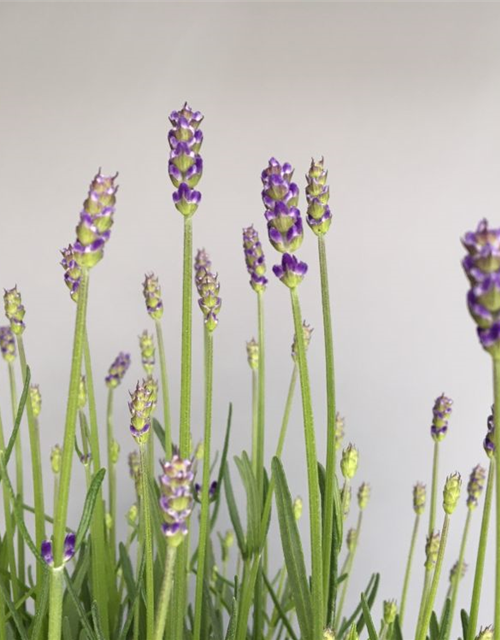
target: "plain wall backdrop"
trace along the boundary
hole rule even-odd
[[[120,530],[125,531],[124,515],[134,497],[126,457],[134,445],[128,430],[127,392],[142,374],[137,337],[144,328],[154,328],[144,308],[141,285],[145,271],[155,270],[161,280],[174,425],[178,424],[182,219],[173,207],[167,170],[169,113],[186,101],[204,113],[202,203],[194,221],[194,247],[206,247],[220,276],[223,305],[215,338],[214,446],[220,447],[229,400],[234,403],[233,455],[250,446],[250,378],[244,343],[256,333],[256,299],[248,284],[241,248],[241,229],[253,222],[261,233],[269,266],[279,258],[266,240],[259,174],[271,155],[296,166],[295,178],[301,188],[311,157],[325,157],[332,194],[333,223],[327,238],[334,323],[338,410],[346,417],[346,436],[361,452],[355,488],[365,479],[372,487],[348,599],[351,608],[372,571],[383,572],[379,600],[399,597],[413,519],[411,488],[418,479],[430,484],[432,445],[429,433],[433,401],[443,390],[455,400],[449,433],[442,446],[440,485],[448,473],[459,470],[466,480],[475,463],[488,464],[481,446],[492,397],[489,358],[482,352],[465,305],[467,283],[459,262],[464,254],[459,237],[484,217],[500,225],[500,6],[493,4],[328,4],[324,3],[232,4],[3,4],[0,8],[0,286],[20,288],[27,311],[25,343],[34,378],[43,393],[41,433],[47,503],[51,504],[50,448],[62,439],[75,308],[63,282],[59,250],[71,241],[88,184],[100,165],[105,172],[120,171],[116,221],[104,260],[92,271],[88,325],[103,433],[106,393],[102,378],[120,349],[132,353],[133,364],[116,396],[115,428],[122,450],[118,471]],[[266,298],[267,338],[267,461],[274,450],[292,366],[289,354],[293,331],[288,292],[271,274]],[[320,458],[325,440],[325,397],[319,276],[314,236],[307,228],[301,256],[311,268],[300,290],[304,316],[316,328],[309,353]],[[293,494],[307,495],[300,402],[297,394],[284,458]],[[203,391],[201,315],[194,304],[193,434],[201,439]],[[466,511],[464,499],[453,518],[440,598],[445,592],[448,571],[455,560]],[[407,622],[413,622],[422,584],[424,524],[416,555]],[[70,518],[76,524],[84,494],[84,472],[76,460]],[[0,366],[0,402],[6,430],[11,428],[6,366]],[[473,568],[481,511],[474,515],[466,561]],[[492,622],[493,590],[485,586],[479,622]],[[473,572],[471,568],[460,591],[459,606],[468,606]],[[488,555],[486,585],[493,581],[493,554]],[[277,534],[271,538],[273,557],[282,554]],[[345,529],[356,523],[354,506]],[[307,544],[307,512],[301,526]],[[28,461],[27,431],[22,444]],[[224,511],[220,530],[229,525]]]

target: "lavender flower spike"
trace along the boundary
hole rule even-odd
[[[443,440],[446,435],[448,428],[448,420],[452,410],[453,401],[442,393],[435,401],[433,409],[433,419],[431,429],[431,437],[437,442]]]
[[[307,352],[308,347],[309,347],[314,329],[309,325],[308,325],[304,319],[302,327],[303,329],[304,343]],[[294,362],[296,362],[298,358],[298,352],[297,337],[294,333],[294,336],[291,348],[291,355]]]
[[[485,438],[483,442],[483,447],[486,453],[490,459],[494,457],[495,453],[495,437],[494,414],[494,404],[491,408],[491,413],[487,421],[487,433]]]
[[[468,495],[467,500],[467,505],[470,511],[474,509],[478,506],[479,499],[484,488],[486,477],[486,471],[482,466],[478,464],[473,469],[470,475],[467,490]]]
[[[38,418],[40,414],[42,405],[42,399],[39,386],[34,384],[30,386],[30,397],[32,406],[33,416],[36,418]]]
[[[455,511],[460,495],[462,482],[460,474],[456,472],[447,477],[443,492],[443,507],[446,514],[450,515]]]
[[[181,544],[188,532],[187,524],[193,509],[194,503],[192,488],[194,477],[193,464],[190,459],[182,459],[176,452],[172,459],[163,465],[163,473],[160,477],[160,487],[161,491],[160,506],[164,520],[163,531],[167,539],[167,544],[171,546],[177,546]]]
[[[285,253],[283,256],[281,265],[273,265],[273,273],[280,279],[282,283],[292,289],[296,288],[302,281],[308,269],[307,264],[298,260],[295,256]]]
[[[203,139],[203,135],[199,127],[203,118],[202,113],[193,111],[186,102],[181,110],[172,112],[170,116],[172,127],[168,134],[168,140],[171,150],[168,166],[169,177],[177,190],[173,194],[174,205],[182,215],[189,217],[195,213],[201,200],[201,193],[194,188],[202,177],[203,163],[199,152]]]
[[[25,313],[25,309],[22,303],[21,296],[16,286],[9,290],[4,290],[4,305],[6,317],[10,322],[10,328],[15,335],[20,335],[24,332],[25,324],[23,320]]]
[[[145,329],[139,337],[139,343],[140,347],[142,364],[145,371],[148,376],[152,375],[154,369],[155,361],[155,348],[153,336]]]
[[[75,260],[81,267],[90,268],[97,264],[102,258],[105,245],[109,238],[115,210],[116,194],[118,187],[114,184],[117,174],[113,176],[104,176],[99,169],[90,186],[87,198],[84,202],[80,217],[80,221],[76,229],[77,239],[73,247]]]
[[[198,292],[201,297],[202,294],[201,286],[204,276],[211,270],[212,264],[209,255],[204,248],[197,250],[194,262],[194,274],[195,284],[197,288]]]
[[[0,328],[0,351],[3,357],[6,362],[10,363],[14,361],[16,356],[16,345],[14,335],[10,327],[11,326],[4,326]]]
[[[73,533],[68,533],[65,538],[64,543],[63,564],[68,562],[73,556],[75,552],[76,535]],[[54,565],[52,542],[49,540],[43,540],[41,547],[41,554],[45,562],[50,566]]]
[[[308,204],[306,217],[308,224],[313,232],[318,236],[324,235],[330,227],[332,219],[332,215],[328,203],[330,195],[329,188],[326,183],[328,173],[324,168],[324,158],[319,161],[312,159],[310,168],[306,178],[307,182],[306,191],[307,204]]]
[[[218,315],[220,311],[222,301],[219,295],[220,286],[217,274],[207,270],[198,285],[198,290],[200,294],[199,305],[205,317],[205,325],[210,333],[215,329],[218,323]]]
[[[250,275],[250,284],[256,292],[261,292],[265,290],[268,282],[267,278],[265,277],[266,269],[265,257],[262,248],[258,233],[253,226],[243,229],[243,244],[245,259],[247,270]]]
[[[74,302],[78,302],[78,295],[81,279],[81,269],[75,257],[75,253],[72,245],[70,244],[69,246],[61,251],[63,258],[60,264],[63,268],[65,272],[64,277],[65,282],[70,292],[70,296]]]
[[[413,491],[413,507],[414,511],[418,516],[422,515],[425,509],[426,499],[426,485],[418,481],[414,486]]]
[[[148,384],[149,381],[143,381],[142,385],[138,382],[135,390],[131,394],[131,399],[129,403],[129,408],[131,415],[131,421],[130,430],[136,441],[140,444],[146,442],[149,436],[151,425],[152,414],[155,408],[157,391],[154,384]]]
[[[161,289],[157,277],[152,273],[145,275],[145,279],[143,285],[143,293],[148,314],[155,320],[161,319],[163,312],[163,304],[161,296]]]
[[[259,346],[257,341],[253,338],[246,343],[247,356],[247,360],[249,365],[252,370],[257,370],[259,365]]]
[[[494,640],[494,634],[493,627],[489,626],[485,628],[481,628],[479,634],[477,635],[475,640]]]
[[[110,367],[107,375],[105,379],[106,385],[110,388],[114,389],[121,383],[130,365],[131,359],[129,354],[122,352],[120,352]]]
[[[467,296],[468,308],[477,325],[477,333],[483,348],[494,356],[500,356],[500,229],[489,229],[488,220],[484,219],[479,222],[476,231],[466,233],[462,242],[468,253],[462,264],[471,286]]]
[[[300,212],[297,207],[299,195],[299,190],[297,185],[291,181],[293,174],[293,170],[290,164],[286,163],[281,165],[275,158],[271,158],[266,169],[262,172],[261,177],[263,185],[262,198],[266,209],[265,214],[268,225],[268,231],[269,239],[274,248],[282,253],[288,253],[296,251],[302,243],[303,237],[303,227]]]

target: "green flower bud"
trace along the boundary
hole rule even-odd
[[[426,488],[425,484],[419,482],[414,485],[413,492],[413,508],[417,516],[418,515],[422,515],[425,509],[426,497]]]
[[[223,540],[225,548],[230,549],[234,544],[234,534],[232,530],[227,530]]]
[[[476,640],[494,640],[494,636],[493,627],[489,626],[485,628],[481,628],[479,633],[476,637]]]
[[[347,548],[349,552],[353,552],[356,546],[358,537],[357,534],[357,530],[354,528],[352,528],[348,530],[346,538],[346,542]]]
[[[343,488],[342,493],[342,502],[344,506],[344,512],[343,510],[344,519],[346,519],[349,514],[350,510],[352,491],[350,484],[349,486]],[[344,497],[345,494],[345,499]]]
[[[459,473],[455,473],[447,477],[443,492],[443,508],[448,515],[451,515],[454,511],[456,507],[460,496],[462,480]]]
[[[153,374],[155,362],[155,348],[153,335],[148,333],[146,329],[139,337],[139,341],[141,354],[142,363],[145,371],[148,376],[151,376]]]
[[[59,445],[55,445],[52,449],[50,458],[52,470],[53,474],[60,474],[62,455],[62,450]]]
[[[126,516],[129,526],[134,527],[136,524],[138,520],[138,509],[136,504],[133,504],[129,509]]]
[[[325,628],[323,632],[323,640],[335,640],[335,634],[333,629],[331,628]]]
[[[427,538],[425,550],[426,554],[425,568],[429,570],[433,569],[436,563],[439,550],[441,537],[439,532],[434,532],[429,536]]]
[[[155,320],[161,319],[163,312],[163,304],[161,296],[161,289],[157,278],[153,273],[145,275],[145,279],[143,285],[143,293],[148,314]]]
[[[112,464],[116,465],[119,459],[120,447],[119,443],[115,440],[113,440],[110,447],[110,456]]]
[[[300,497],[296,497],[293,503],[293,511],[294,517],[296,521],[300,520],[302,514],[303,508],[303,502],[301,498]]]
[[[342,475],[347,479],[352,479],[356,473],[358,465],[358,452],[354,445],[350,444],[343,450],[340,466],[341,466]]]
[[[257,341],[253,338],[246,343],[247,355],[248,364],[252,370],[257,370],[259,363],[259,347]]]
[[[106,513],[105,516],[105,525],[107,530],[109,531],[112,529],[113,525],[113,519],[111,514],[110,513]]]
[[[358,500],[358,505],[360,510],[364,510],[368,503],[370,497],[371,489],[368,483],[363,482],[360,486],[358,492],[357,496]]]
[[[203,460],[204,454],[204,443],[200,442],[196,448],[195,452],[195,456],[194,456],[196,460]]]
[[[85,376],[81,376],[79,385],[78,398],[78,407],[81,411],[84,408],[87,402],[87,398],[86,381]]]
[[[339,450],[342,445],[343,439],[345,434],[344,430],[345,424],[345,419],[337,412],[336,416],[335,425],[335,450]]]
[[[355,623],[353,623],[348,633],[345,637],[345,640],[359,640],[359,637]]]
[[[302,326],[305,346],[306,351],[308,350],[311,340],[314,329],[304,321]],[[292,359],[297,363],[298,354],[297,337],[298,336],[294,335],[293,342],[291,347],[291,351]]]
[[[36,419],[40,415],[42,403],[42,399],[38,385],[30,385],[30,396],[33,414]]]
[[[16,286],[12,289],[4,291],[4,304],[6,317],[10,322],[11,331],[16,335],[20,335],[24,332],[25,326],[23,319],[25,314],[25,309],[22,303],[21,296]]]
[[[397,613],[397,604],[395,600],[387,600],[383,602],[383,618],[386,625],[390,625],[394,623]]]
[[[459,561],[455,562],[450,571],[449,578],[450,583],[452,583],[456,580],[458,573],[459,565]],[[465,562],[462,562],[461,566],[460,575],[460,580],[464,577],[467,570],[468,566]]]

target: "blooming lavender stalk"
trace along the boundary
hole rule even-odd
[[[413,507],[415,514],[415,518],[408,557],[403,585],[399,615],[401,628],[403,624],[405,608],[407,595],[409,584],[414,553],[418,532],[420,518],[424,511],[426,499],[426,486],[422,483],[418,482],[414,485],[413,492]]]
[[[161,290],[158,279],[153,273],[145,274],[145,279],[143,285],[143,292],[148,313],[155,323],[160,363],[161,382],[163,405],[163,414],[165,437],[165,451],[167,456],[170,455],[172,446],[171,433],[171,424],[169,392],[167,368],[163,335],[161,320],[163,313],[163,303],[161,294]],[[144,354],[144,347],[151,349],[152,339],[151,337],[151,343],[145,338],[146,342],[145,347],[141,341],[141,350],[143,354],[143,365],[145,361]],[[150,458],[151,464],[154,459],[154,449],[153,447],[154,439],[150,439]],[[153,352],[153,362],[154,360],[154,346],[152,346]],[[144,331],[143,336],[148,333]]]
[[[197,264],[196,273],[196,284],[200,297],[198,302],[204,317],[205,333],[205,394],[203,452],[203,472],[201,496],[201,511],[198,552],[193,636],[194,640],[199,640],[201,632],[203,601],[203,590],[205,582],[207,550],[209,541],[210,525],[209,521],[210,513],[210,488],[211,441],[212,421],[213,371],[213,332],[217,326],[219,313],[221,308],[220,287],[217,274],[208,269],[212,267],[207,259],[204,266]]]
[[[43,481],[39,435],[34,414],[30,395],[28,395],[26,406],[30,446],[35,514],[35,541],[39,549],[45,537],[45,523],[44,516],[45,512],[43,490]],[[10,329],[16,338],[22,374],[23,384],[26,383],[28,368],[23,339],[23,335],[25,328],[24,318],[25,310],[20,293],[16,287],[4,291],[4,306],[6,316],[10,323]],[[36,592],[39,597],[42,585],[43,569],[38,562],[36,568]],[[12,404],[14,405],[15,386],[12,367],[10,366]]]

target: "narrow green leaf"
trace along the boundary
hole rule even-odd
[[[27,365],[26,370],[26,374],[23,389],[17,411],[13,429],[7,446],[5,450],[5,467],[8,463],[15,444],[16,437],[17,437],[21,422],[28,395],[31,376],[30,368]]]
[[[165,445],[165,433],[164,429],[156,418],[153,418],[153,428],[156,435],[162,447],[163,449]]]
[[[368,607],[371,612],[371,610],[375,600],[376,594],[377,594],[380,581],[380,574],[375,574],[375,579],[371,591],[365,595],[365,599]],[[362,631],[365,625],[365,620],[363,614],[358,622],[357,627],[358,635]]]
[[[134,618],[135,612],[135,605],[138,598],[140,594],[143,577],[145,566],[145,555],[143,553],[140,567],[138,573],[135,589],[133,597],[130,601],[129,606],[129,611],[123,627],[119,636],[119,640],[124,640],[127,638],[128,632]]]
[[[339,638],[343,636],[344,632],[348,630],[356,619],[361,613],[361,618],[359,622],[358,620],[357,626],[358,634],[360,631],[358,627],[362,629],[364,626],[364,621],[362,617],[362,605],[360,601],[350,618],[344,621],[340,627],[339,634],[338,632]],[[378,574],[372,574],[368,583],[363,593],[364,593],[368,599],[375,583],[376,583]],[[343,574],[341,577],[345,579],[346,574]],[[359,625],[362,621],[363,626]],[[378,584],[374,586],[377,588]]]
[[[364,594],[362,592],[361,597],[361,602],[363,611],[363,615],[367,629],[370,640],[378,640],[378,636],[371,616],[370,609]]]
[[[63,640],[72,640],[72,631],[70,622],[68,617],[66,615],[63,619],[62,626],[62,634]]]
[[[49,594],[50,580],[50,574],[48,570],[45,570],[43,575],[42,584],[42,588],[39,597],[39,601],[36,614],[34,617],[32,622],[30,638],[33,640],[39,640],[40,636],[41,636],[42,626],[47,608]]]
[[[243,559],[247,559],[247,550],[245,538],[233,491],[229,469],[227,467],[224,477],[225,492],[230,518],[236,537],[239,549]]]
[[[66,569],[64,569],[64,575],[67,588],[69,594],[76,608],[80,620],[82,625],[87,633],[89,640],[96,640],[96,636],[88,619],[87,614],[83,607],[79,597],[75,590],[71,579]]]
[[[210,529],[212,530],[216,522],[218,513],[220,507],[222,482],[225,474],[227,462],[227,457],[229,448],[232,419],[232,402],[229,406],[227,421],[223,447],[221,460],[217,482],[217,491],[212,513],[210,525]]]
[[[265,574],[263,574],[264,581],[280,619],[285,627],[289,635],[292,640],[298,640],[298,639],[288,619],[270,582]]]
[[[281,461],[275,456],[272,462],[272,470],[276,488],[275,495],[281,539],[287,572],[291,590],[297,613],[297,617],[302,635],[303,640],[311,640],[312,630],[313,611],[302,546],[296,520],[294,516],[292,500]]]
[[[246,453],[244,451],[241,458],[235,457],[235,461],[243,483],[245,488],[247,499],[247,549],[248,553],[255,553],[259,548],[260,519],[257,482],[252,470],[251,463]]]
[[[443,613],[442,620],[437,638],[437,640],[445,640],[449,635],[449,627],[451,624],[450,613],[451,615],[451,602],[450,598],[447,598],[444,607]]]
[[[464,640],[466,639],[468,635],[469,621],[469,616],[467,612],[463,609],[462,609],[460,614],[462,626]]]
[[[226,634],[225,640],[236,640],[237,622],[237,613],[238,609],[237,602],[236,598],[232,598],[232,606],[231,613]]]
[[[101,468],[94,476],[88,490],[84,505],[80,522],[76,534],[75,551],[77,550],[84,540],[91,523],[93,513],[97,497],[107,469]]]
[[[133,572],[132,564],[131,562],[125,546],[121,541],[119,544],[119,550],[120,564],[124,579],[127,590],[129,600],[133,600],[136,591]]]
[[[404,640],[403,637],[400,620],[399,613],[396,617],[394,624],[393,631],[392,640]]]
[[[106,640],[102,627],[98,605],[95,599],[92,604],[91,611],[97,640]]]
[[[439,636],[439,626],[436,613],[433,610],[429,624],[430,640],[437,640]]]
[[[6,605],[14,622],[16,628],[19,634],[20,640],[29,640],[20,615],[11,600],[8,592],[5,586],[1,580],[0,583],[0,593],[2,594],[2,598]]]

